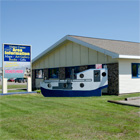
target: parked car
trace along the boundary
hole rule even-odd
[[[15,78],[12,78],[8,79],[8,82],[14,82],[15,80]]]
[[[20,83],[24,83],[27,82],[27,79],[25,78],[16,78],[15,80],[15,84],[16,82]]]

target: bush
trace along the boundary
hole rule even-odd
[[[41,90],[36,90],[36,92],[40,94],[41,92]]]

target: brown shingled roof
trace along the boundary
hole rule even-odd
[[[82,45],[90,48],[105,54],[108,55],[112,56],[112,58],[126,58],[130,59],[131,58],[136,59],[140,59],[140,43],[125,41],[114,40],[106,39],[102,39],[96,38],[86,37],[71,35],[67,35],[58,41],[50,47],[48,48],[32,60],[32,62],[34,62],[39,59],[39,58],[43,56],[54,49],[67,40],[72,41],[76,43],[78,43]]]
[[[68,35],[71,37],[82,41],[92,45],[98,46],[100,48],[116,53],[120,55],[127,55],[140,56],[140,43],[133,42],[123,41],[114,40],[104,39],[93,38],[89,37],[84,37],[80,36]]]

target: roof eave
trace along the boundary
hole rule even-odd
[[[58,41],[50,47],[44,51],[32,60],[32,64],[33,63],[37,60],[43,56],[47,53],[49,52],[56,47],[62,43],[67,40],[67,36],[64,36],[63,38]]]
[[[97,51],[106,54],[104,55],[108,55],[112,57],[113,58],[117,58],[132,59],[140,59],[140,56],[125,55],[120,55],[116,53],[103,49],[99,47],[85,42],[78,39],[72,37],[68,35],[65,36],[50,47],[44,51],[39,55],[32,60],[32,64],[33,63],[40,58],[55,48],[62,43],[67,40],[74,42],[83,46],[85,46],[91,49],[93,49]]]
[[[140,59],[140,56],[127,55],[119,55],[118,58],[127,59]]]

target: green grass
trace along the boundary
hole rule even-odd
[[[8,90],[8,93],[15,92],[27,92],[27,90],[22,90],[18,89],[20,90]],[[1,94],[3,92],[1,91],[0,91]]]
[[[16,89],[21,88],[26,89],[27,87],[27,85],[8,85],[8,89]],[[8,94],[10,92],[25,92],[25,90],[20,89],[18,90],[8,90]],[[0,89],[2,89],[2,85],[0,85]],[[0,90],[0,93],[2,93],[2,90]]]
[[[8,89],[23,88],[26,88],[27,87],[26,83],[25,85],[8,85]],[[0,85],[0,89],[2,89],[2,85]]]
[[[138,96],[140,94],[132,94],[120,96],[110,96],[78,98],[46,98],[39,94],[27,94],[25,95],[17,95],[1,96],[0,104],[1,114],[0,113],[1,126],[0,130],[1,140],[139,140],[139,134],[140,130],[139,121],[140,121],[138,112],[140,111],[137,107],[126,106],[110,103],[106,100],[121,100],[127,97]]]

